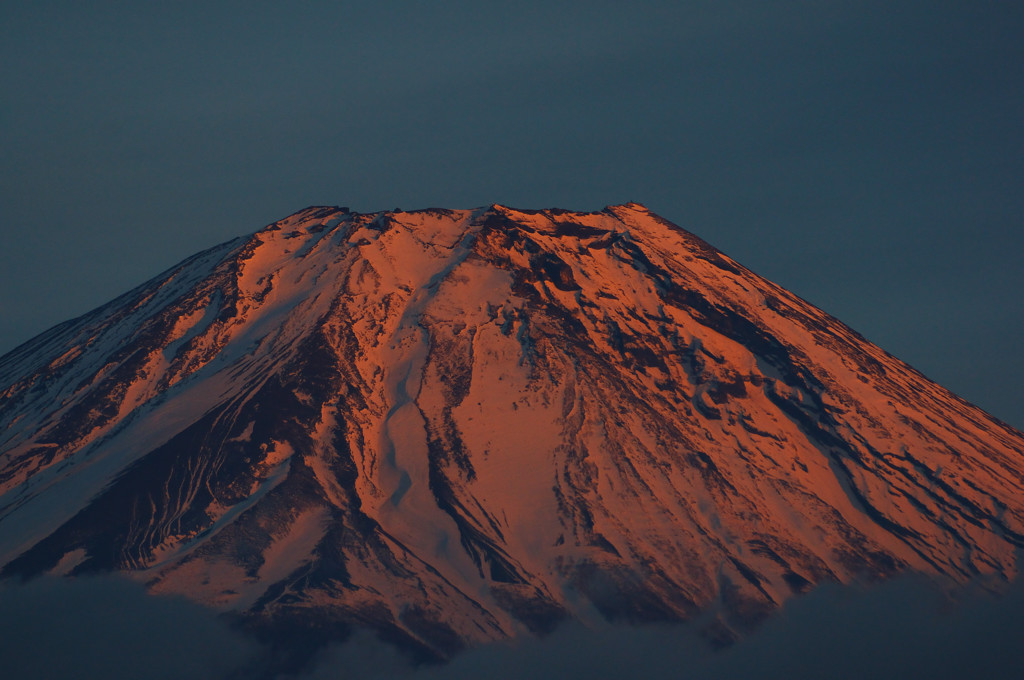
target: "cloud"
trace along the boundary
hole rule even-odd
[[[255,655],[257,646],[229,628],[212,611],[182,599],[148,595],[140,584],[117,576],[70,579],[43,578],[24,584],[0,585],[0,674],[12,680],[35,678],[53,680],[117,680],[122,678],[219,679]]]
[[[938,680],[969,677],[1015,678],[1024,664],[1024,589],[1019,584],[1001,598],[980,594],[962,595],[955,604],[921,579],[907,577],[869,588],[826,586],[794,600],[752,635],[726,650],[714,651],[705,643],[696,625],[627,627],[610,625],[592,631],[577,625],[566,626],[544,639],[486,646],[466,652],[444,666],[414,668],[401,664],[385,645],[364,634],[325,654],[309,677],[315,680],[363,679],[450,680],[489,678],[493,680],[575,678],[602,679],[630,678],[700,680],[819,678],[842,679],[887,678]]]
[[[304,674],[278,675],[276,680],[419,680],[617,678],[711,680],[795,678],[937,680],[960,678],[1016,678],[1024,662],[1024,585],[1019,582],[1000,597],[975,592],[958,596],[955,603],[921,578],[905,577],[872,587],[827,585],[795,599],[752,634],[726,650],[714,651],[700,633],[700,623],[650,626],[603,625],[593,629],[570,623],[544,638],[488,645],[464,652],[446,665],[413,667],[402,654],[368,632],[357,632],[347,643],[323,649]],[[41,579],[22,585],[0,586],[0,657],[5,678],[91,679],[148,678],[251,678],[266,672],[271,652],[231,628],[213,612],[185,600],[147,595],[139,584],[117,577]]]

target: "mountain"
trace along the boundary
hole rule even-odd
[[[823,582],[885,578],[903,571],[923,572],[949,585],[981,577],[996,587],[1016,576],[1015,550],[1024,544],[1024,436],[950,393],[815,307],[751,272],[696,237],[634,203],[589,213],[491,208],[361,214],[330,206],[305,209],[254,234],[207,250],[89,314],[56,327],[0,359],[0,565],[4,577],[120,571],[159,593],[182,593],[286,644],[315,645],[363,625],[427,658],[445,658],[472,644],[549,631],[563,620],[672,621],[710,615],[713,634],[727,637],[764,617],[790,597]]]

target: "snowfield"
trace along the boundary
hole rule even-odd
[[[298,630],[323,641],[343,638],[352,625],[368,626],[430,658],[442,658],[481,642],[548,632],[562,620],[677,621],[714,611],[721,636],[737,635],[795,595],[824,582],[880,579],[913,570],[952,585],[979,577],[996,589],[1017,575],[1015,551],[1024,545],[1024,436],[952,394],[835,320],[636,203],[592,213],[488,208],[361,214],[338,208],[309,208],[245,237],[204,252],[90,314],[67,322],[0,358],[0,563],[6,576],[124,571],[155,592],[180,593],[259,628]]]

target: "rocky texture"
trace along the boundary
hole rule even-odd
[[[179,592],[300,646],[343,637],[351,625],[364,625],[428,657],[445,658],[470,644],[547,631],[564,619],[677,620],[712,611],[726,630],[742,628],[814,584],[921,571],[953,584],[980,576],[997,583],[1015,576],[1015,548],[1024,544],[1024,436],[935,384],[827,315],[635,203],[589,213],[491,208],[360,214],[337,208],[312,208],[199,255],[92,313],[63,324],[0,359],[0,564],[6,577],[124,570],[156,592]]]

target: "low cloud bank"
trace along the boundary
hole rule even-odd
[[[5,583],[0,588],[0,676],[12,680],[111,680],[146,678],[164,680],[212,680],[223,677],[258,652],[256,645],[228,627],[209,610],[180,598],[149,596],[139,584],[121,577],[106,576],[71,579],[43,578],[24,584]]]
[[[416,668],[401,667],[387,647],[366,634],[324,654],[311,676],[315,680],[404,678],[411,680],[621,678],[701,680],[823,678],[837,679],[906,679],[1018,678],[1024,666],[1024,586],[1019,582],[1000,597],[978,593],[964,594],[953,604],[920,578],[905,577],[869,588],[828,585],[791,601],[783,610],[742,641],[723,651],[710,650],[695,625],[653,626],[608,626],[594,631],[572,624],[541,640],[526,640],[513,645],[491,645],[468,651],[445,666]]]
[[[952,603],[921,579],[906,577],[868,588],[827,585],[795,599],[752,634],[727,650],[712,651],[701,636],[698,625],[640,626],[607,625],[594,630],[568,624],[546,638],[491,645],[467,651],[445,666],[412,667],[401,654],[369,633],[358,633],[346,644],[323,650],[305,675],[277,676],[307,680],[382,679],[409,680],[619,678],[718,680],[761,678],[900,679],[1017,678],[1024,665],[1024,585],[1020,581],[999,597],[974,592]],[[65,679],[173,678],[208,679],[257,675],[266,651],[219,619],[213,612],[182,599],[150,596],[135,582],[113,576],[76,579],[42,579],[22,585],[0,585],[0,659],[3,677]]]

